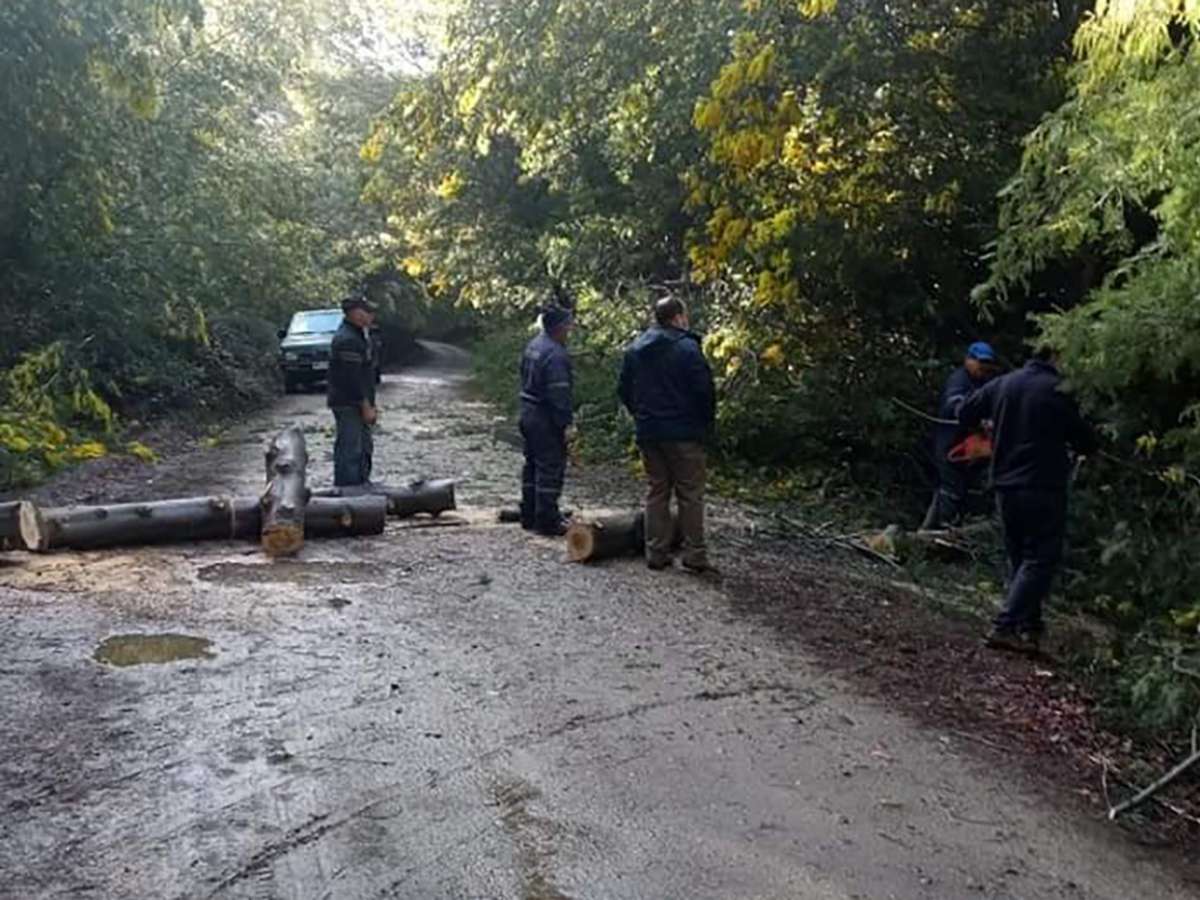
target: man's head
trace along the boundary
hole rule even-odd
[[[541,314],[542,327],[546,334],[559,343],[565,344],[574,325],[574,319],[572,313],[568,310],[558,306],[547,306]]]
[[[361,330],[367,328],[374,322],[375,314],[375,308],[366,297],[359,295],[351,295],[343,300],[341,306],[346,319]]]
[[[991,345],[985,342],[980,341],[970,344],[964,364],[970,376],[978,381],[988,380],[1000,372],[1000,367],[995,353]]]
[[[655,322],[661,327],[669,327],[687,331],[689,325],[689,320],[687,306],[682,300],[674,297],[666,297],[657,301],[654,308]]]
[[[1058,367],[1060,363],[1060,355],[1057,349],[1049,344],[1044,342],[1039,342],[1034,349],[1034,358],[1045,363]]]

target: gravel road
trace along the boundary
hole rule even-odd
[[[189,898],[664,898],[837,898],[1073,898],[1186,898],[1198,892],[1160,858],[1052,799],[963,740],[926,728],[858,692],[809,657],[800,641],[739,610],[733,589],[675,572],[651,573],[634,559],[591,567],[567,565],[561,544],[494,523],[495,510],[514,496],[520,459],[492,408],[470,397],[462,353],[435,345],[430,364],[385,379],[376,477],[393,482],[414,474],[461,478],[459,528],[392,523],[382,538],[310,543],[297,560],[269,563],[251,544],[217,543],[38,557],[13,554],[0,564],[0,891],[4,897]],[[290,421],[305,427],[315,483],[330,478],[331,420],[318,394],[289,396],[211,445],[176,454],[156,466],[64,479],[41,493],[59,500],[254,492],[261,486],[263,438]],[[565,505],[586,510],[624,507],[636,497],[637,485],[613,473],[573,473]],[[717,559],[738,552],[717,538]]]

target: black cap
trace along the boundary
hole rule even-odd
[[[375,312],[376,308],[365,295],[355,294],[347,297],[342,300],[341,305],[343,312],[347,313],[356,308],[363,309],[369,312]]]
[[[543,328],[546,332],[551,332],[572,321],[573,317],[571,311],[557,306],[549,306],[544,308],[541,315]]]

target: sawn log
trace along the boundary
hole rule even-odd
[[[31,503],[22,503],[19,512],[21,539],[29,550],[40,552],[63,548],[83,550],[115,546],[222,539],[256,536],[262,522],[257,498],[198,497],[149,503],[134,503],[100,506],[40,509]]]
[[[292,426],[283,431],[266,445],[266,467],[267,487],[261,499],[262,513],[261,543],[265,552],[272,557],[296,555],[303,546],[305,515],[309,494],[306,484],[307,451],[303,434],[298,427]]]
[[[12,502],[0,503],[0,550],[20,549],[21,543],[20,537],[19,516],[20,502]]]
[[[61,549],[88,550],[112,547],[223,539],[260,539],[262,531],[262,512],[259,498],[200,497],[147,503],[41,509],[30,503],[20,504],[19,517],[21,540],[28,549],[39,552]],[[305,509],[305,533],[310,539],[382,534],[386,524],[387,503],[384,497],[365,496],[352,498],[311,500]]]
[[[316,491],[314,497],[347,497],[376,495],[386,497],[389,516],[400,518],[409,518],[421,513],[437,516],[444,512],[456,509],[455,482],[449,478],[429,481],[419,480],[405,486],[373,485],[361,487],[338,487]]]
[[[645,549],[644,511],[633,514],[622,514],[575,522],[570,525],[566,534],[568,558],[574,562],[589,562],[621,556],[637,555]]]

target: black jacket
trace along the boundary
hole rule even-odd
[[[1076,401],[1061,389],[1062,377],[1054,365],[1033,359],[1022,368],[989,383],[971,395],[961,406],[959,420],[964,427],[974,427],[987,418],[994,421],[992,475],[994,486],[1001,489],[1022,488],[1065,491],[1069,477],[1068,447],[1080,453],[1090,453],[1099,446],[1095,433],[1083,419]]]
[[[563,345],[554,340],[543,331],[528,343],[522,356],[520,369],[521,385],[520,400],[523,414],[536,413],[547,416],[556,427],[565,428],[573,422],[572,394],[573,390],[573,368],[569,353]]]
[[[950,376],[944,386],[939,399],[936,417],[945,421],[935,427],[934,435],[935,449],[939,461],[944,460],[951,449],[968,435],[970,429],[960,424],[945,424],[945,422],[957,422],[961,407],[969,395],[982,386],[984,382],[974,380],[964,365],[960,366]]]
[[[683,330],[655,326],[643,333],[625,352],[618,390],[621,401],[635,418],[638,443],[705,440],[711,432],[715,418],[715,392],[711,370],[701,350],[699,336]]]
[[[329,407],[359,407],[364,400],[375,405],[375,350],[372,342],[363,331],[344,319],[334,336],[331,345],[327,395]]]

